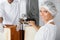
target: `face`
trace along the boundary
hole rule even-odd
[[[15,0],[8,0],[9,3],[11,3]]]
[[[52,19],[52,17],[51,13],[49,13],[46,9],[42,7],[40,10],[40,16],[42,17],[43,21],[46,21]]]

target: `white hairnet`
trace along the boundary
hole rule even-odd
[[[46,9],[47,9],[47,11],[51,13],[52,16],[55,16],[57,14],[57,10],[55,6],[55,4],[53,4],[53,3],[49,1],[46,1],[42,4],[41,4],[40,8],[43,7]]]

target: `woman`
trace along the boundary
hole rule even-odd
[[[42,5],[41,3],[40,12],[40,17],[41,15],[43,22],[44,20],[45,25],[41,27],[40,28],[36,34],[35,39],[36,40],[55,40],[57,27],[56,26],[54,22],[53,21],[53,20],[57,13],[57,10],[55,6],[52,2],[48,1],[45,1]]]

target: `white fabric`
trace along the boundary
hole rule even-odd
[[[34,40],[35,35],[37,31],[37,30],[30,26],[26,26],[28,27],[25,27],[25,40]]]
[[[3,24],[13,24],[17,25],[17,26],[16,30],[17,28],[17,32],[20,28],[19,22],[19,18],[22,18],[22,14],[26,14],[26,0],[20,0],[18,3],[18,0],[13,0],[15,1],[11,4],[8,3],[7,0],[6,1],[0,4],[0,17],[3,17],[4,21],[3,19]]]
[[[49,24],[49,22],[51,22],[50,20],[48,23],[41,27],[38,31],[35,36],[35,40],[55,40],[57,27],[55,26],[57,25]]]
[[[3,32],[4,30],[3,25],[4,24],[0,23],[0,32]]]
[[[20,13],[19,10],[20,12],[20,10],[19,6],[20,8],[19,3],[18,1],[13,1],[13,3],[9,4],[7,1],[0,4],[0,17],[3,17],[4,21],[3,19],[3,24],[17,24],[19,20],[19,18],[20,16],[19,17]]]

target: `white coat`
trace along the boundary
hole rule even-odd
[[[49,21],[48,23],[41,27],[38,31],[35,36],[35,40],[55,40],[57,27],[55,26],[57,25],[49,24]]]
[[[19,17],[20,13],[20,9],[19,2],[17,1],[13,1],[10,5],[7,1],[0,4],[0,17],[3,17],[3,24],[17,24],[19,21],[20,15]]]

